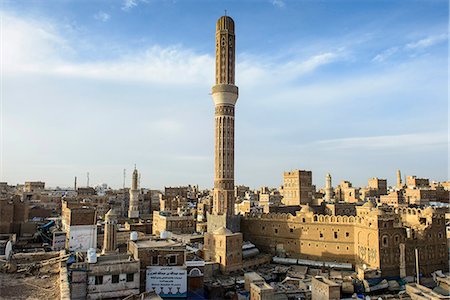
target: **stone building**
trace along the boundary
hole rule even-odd
[[[379,179],[381,178],[373,177],[375,178],[370,178],[368,181],[368,188],[375,191],[376,193],[376,197],[378,197],[382,195],[386,195],[387,193],[387,180],[385,179]]]
[[[68,266],[70,282],[71,299],[120,299],[131,295],[135,295],[139,294],[140,278],[140,267],[139,260],[135,259],[129,253],[117,253],[117,215],[113,207],[106,215],[105,231],[102,255],[98,257],[95,247],[91,247],[85,255],[77,255],[76,258],[79,261]],[[62,268],[67,268],[63,263]],[[62,278],[63,281],[67,280]]]
[[[283,204],[288,206],[306,204],[311,204],[313,197],[312,175],[312,171],[298,170],[294,170],[289,172],[284,172],[283,177],[283,187],[282,192],[283,198],[282,200]]]
[[[97,213],[95,207],[79,206],[72,207],[67,201],[63,201],[62,206],[62,228],[66,233],[66,248],[70,251],[86,251],[90,248],[97,248],[97,228],[96,224],[97,220]]]
[[[17,195],[11,196],[8,195],[0,199],[0,233],[14,233],[19,234],[22,232],[22,228],[23,224],[27,222],[29,218],[30,207],[27,202],[21,200],[19,195],[18,197]]]
[[[346,202],[353,203],[360,201],[360,189],[356,187],[353,187],[351,183],[348,181],[341,181],[339,185],[335,188],[335,197],[337,201],[342,201]]]
[[[163,239],[153,240],[146,239],[144,240],[130,241],[128,245],[128,252],[132,254],[135,260],[140,261],[140,292],[148,291],[145,286],[148,286],[146,274],[148,268],[152,266],[157,267],[162,267],[167,266],[171,267],[184,268],[185,262],[185,246],[181,243],[172,241],[172,240]]]
[[[404,190],[404,197],[406,201],[406,203],[410,204],[421,205],[429,205],[430,202],[434,202],[436,199],[436,191],[428,188],[407,188],[405,189]]]
[[[183,186],[179,187],[165,187],[164,198],[167,199],[172,199],[177,197],[178,196],[182,198],[188,198],[189,191],[189,187],[187,186]]]
[[[241,233],[234,233],[224,227],[222,227],[213,232],[205,235],[204,246],[209,251],[205,251],[205,261],[213,261],[217,262],[222,273],[226,274],[231,272],[240,270],[242,267],[242,244],[243,242]]]
[[[85,261],[72,264],[69,269],[71,281],[70,283],[71,299],[122,299],[132,294],[139,295],[139,284],[140,280],[139,265],[139,261],[134,259],[127,253],[115,254],[100,256],[90,261],[87,258]]]
[[[425,178],[419,178],[415,176],[407,176],[406,179],[406,186],[411,189],[416,188],[429,188],[430,186],[430,184],[429,179]]]
[[[251,283],[250,286],[250,300],[270,300],[274,299],[274,288],[270,285],[265,282],[261,282],[263,283]]]
[[[43,191],[45,188],[45,183],[43,182],[37,181],[39,182],[25,182],[24,188],[23,191],[29,193],[37,192],[39,191]]]
[[[341,299],[340,290],[341,289],[340,285],[329,279],[322,277],[312,277],[312,286],[311,290],[312,292],[311,297],[312,295],[312,300],[337,300]]]
[[[395,190],[386,195],[381,195],[380,198],[379,203],[384,204],[396,207],[401,206],[407,206],[408,204],[404,196],[403,190]]]
[[[186,215],[186,216],[175,214],[172,215],[170,212],[154,211],[153,214],[152,233],[158,235],[165,231],[176,233],[192,233],[196,232],[196,221],[194,215]]]
[[[248,215],[242,218],[241,228],[245,239],[253,243],[260,249],[267,252],[275,253],[277,248],[283,248],[289,257],[312,259],[322,261],[348,262],[356,266],[364,264],[368,267],[378,269],[382,271],[383,276],[398,276],[401,271],[408,275],[414,275],[414,249],[419,248],[420,260],[427,263],[421,264],[421,273],[428,274],[439,269],[448,269],[448,253],[446,243],[444,209],[429,207],[425,209],[409,208],[375,207],[370,201],[362,206],[356,206],[356,216],[343,216],[317,215],[309,206],[305,206],[294,215],[288,214],[265,214],[258,216]]]
[[[356,207],[355,203],[337,202],[333,203],[327,203],[323,208],[323,214],[328,215],[333,215],[337,216],[339,215],[344,216],[342,215],[351,216],[356,216]]]

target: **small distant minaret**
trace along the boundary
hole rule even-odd
[[[106,213],[105,217],[104,240],[104,242],[102,252],[104,254],[108,253],[115,252],[117,248],[117,216],[116,212],[114,208],[112,208]]]
[[[130,219],[134,219],[139,218],[139,200],[138,179],[139,175],[135,165],[135,168],[132,177],[132,185],[130,191],[130,196],[129,207],[128,216]]]
[[[399,170],[397,170],[397,188],[401,189],[404,186],[402,186],[401,171]]]
[[[74,182],[74,191],[77,191],[77,178],[75,175]]]
[[[332,182],[332,178],[330,174],[328,173],[326,176],[325,194],[325,201],[330,202],[332,198],[333,194]]]

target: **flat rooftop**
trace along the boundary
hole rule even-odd
[[[182,247],[183,245],[182,243],[167,239],[168,240],[140,240],[134,241],[134,242],[138,248],[157,248],[176,247]]]
[[[132,255],[131,255],[127,253],[112,253],[114,254],[98,255],[97,256],[97,263],[95,263],[99,265],[106,264],[115,264],[133,261],[135,261]]]

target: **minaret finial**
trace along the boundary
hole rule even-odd
[[[224,13],[224,15],[227,16],[227,10],[225,8]]]

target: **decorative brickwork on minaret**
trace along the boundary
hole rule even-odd
[[[234,215],[234,114],[234,109],[238,96],[238,88],[234,85],[235,81],[235,41],[234,22],[229,16],[223,16],[217,21],[216,28],[216,84],[212,89],[212,94],[215,105],[215,162],[214,185],[213,208],[213,214],[232,216]]]
[[[235,39],[234,22],[229,16],[222,16],[216,23],[216,83],[211,90],[215,106],[215,161],[213,207],[212,214],[207,214],[207,231],[204,237],[205,244],[204,246],[205,260],[218,263],[221,271],[227,273],[242,270],[242,248],[243,238],[240,232],[240,215],[235,215],[234,174],[234,110],[238,95],[238,89],[235,85]]]

